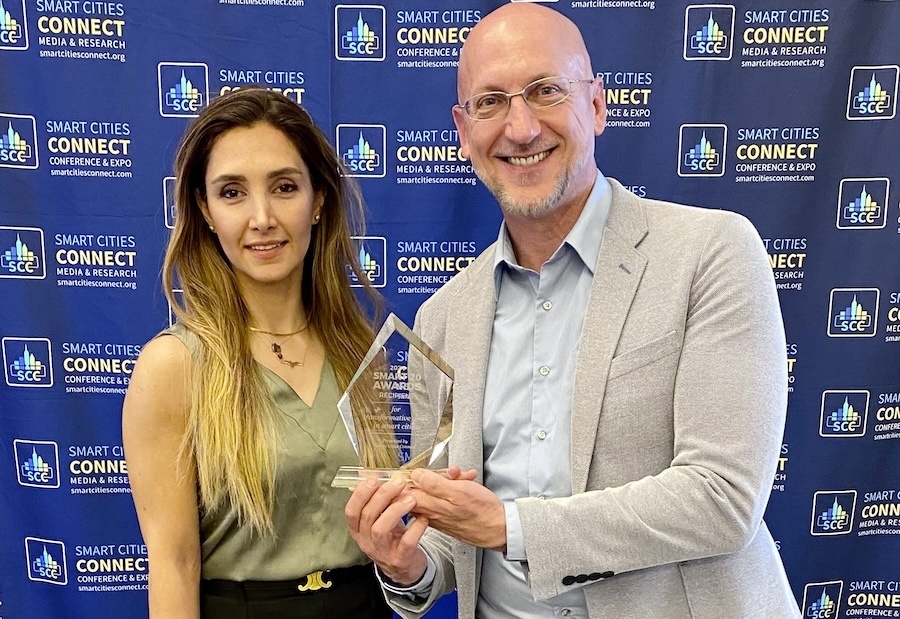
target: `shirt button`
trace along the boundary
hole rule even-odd
[[[542,441],[546,439],[547,433],[543,430],[541,430],[537,432],[537,438]]]
[[[543,302],[542,306],[544,310],[548,311],[552,308],[552,304],[551,301],[547,300]]]
[[[547,376],[550,372],[550,368],[547,366],[541,366],[539,370],[540,374],[543,376]]]
[[[546,500],[546,498],[547,498],[545,494],[540,494],[536,496],[541,500]]]
[[[563,608],[561,612],[561,616],[566,617],[567,617],[571,614],[571,610],[567,608]]]

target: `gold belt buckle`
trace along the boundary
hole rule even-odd
[[[323,589],[327,589],[331,587],[333,582],[324,580],[324,571],[316,571],[305,576],[306,582],[297,586],[298,590],[302,592],[309,591],[317,591]]]

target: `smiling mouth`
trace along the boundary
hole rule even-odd
[[[254,244],[248,245],[249,249],[257,251],[266,251],[270,250],[275,249],[286,244],[286,241],[281,241],[281,242],[265,244]]]
[[[519,166],[526,166],[535,164],[547,158],[553,149],[549,149],[527,157],[516,157],[514,156],[506,157],[505,160],[512,165]]]

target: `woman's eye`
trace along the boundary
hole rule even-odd
[[[293,183],[284,183],[278,186],[277,191],[284,193],[293,192],[297,190],[297,185]]]
[[[227,199],[232,199],[238,197],[239,193],[236,189],[230,188],[223,188],[220,193],[220,197]]]

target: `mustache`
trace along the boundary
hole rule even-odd
[[[525,145],[515,145],[499,150],[496,156],[503,157],[521,157],[533,155],[555,148],[556,144],[549,143],[544,141],[536,141]]]

